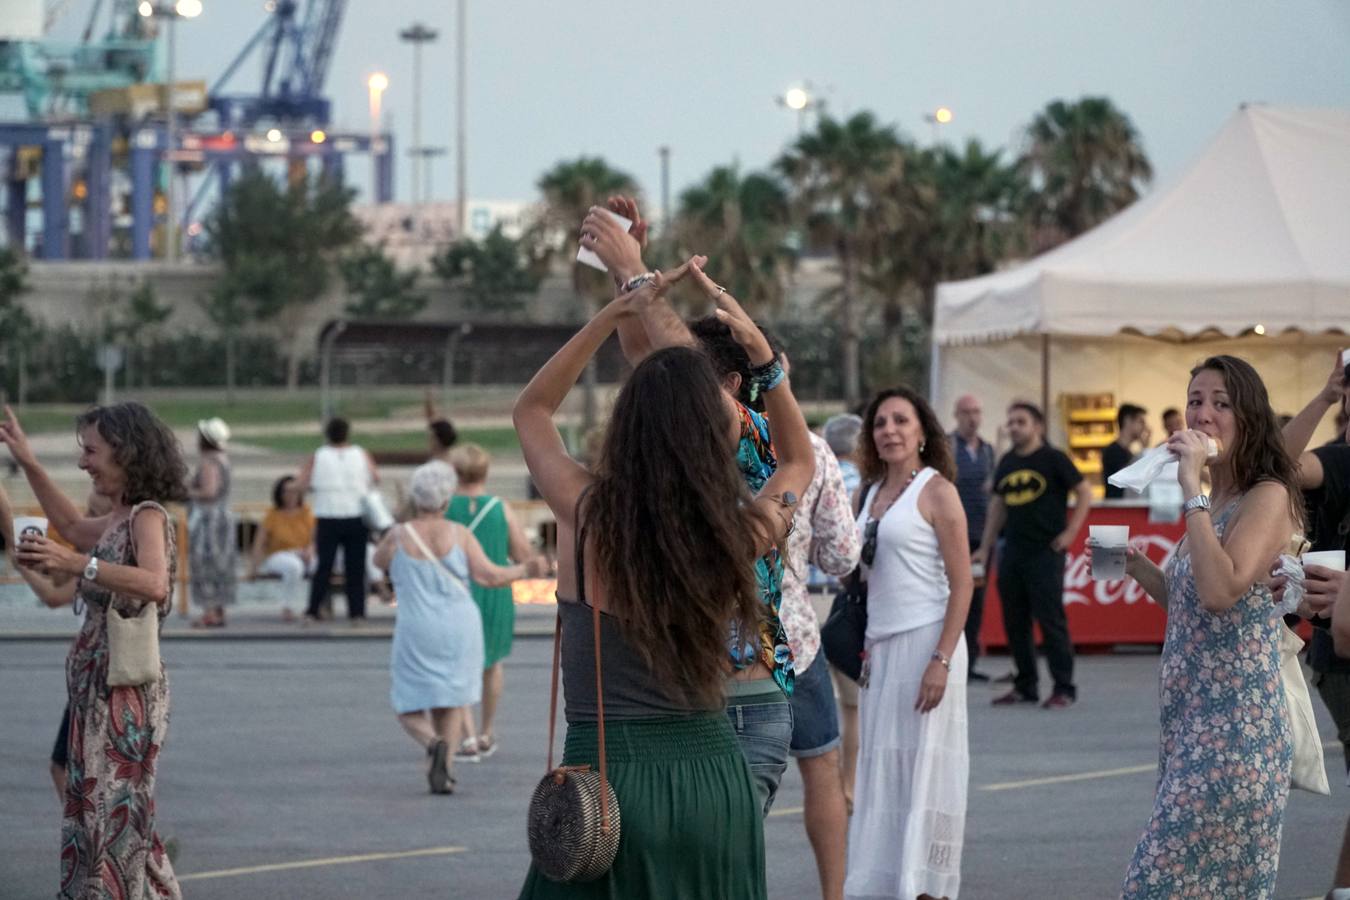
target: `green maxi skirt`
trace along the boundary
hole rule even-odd
[[[693,900],[763,900],[767,897],[762,820],[749,770],[726,715],[721,712],[682,717],[606,722],[608,774],[621,810],[621,840],[613,867],[600,879],[585,883],[554,883],[531,867],[520,895],[521,900],[549,900],[553,898],[612,898],[616,900]],[[563,760],[566,765],[598,764],[597,727],[592,723],[568,727]]]

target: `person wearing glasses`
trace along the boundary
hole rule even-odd
[[[966,704],[968,665],[964,630],[973,587],[966,517],[956,486],[951,443],[927,401],[908,388],[901,387],[880,392],[867,407],[859,450],[863,486],[858,523],[864,535],[861,558],[868,587],[868,615],[861,709],[861,735],[854,812],[851,822],[845,896],[850,898],[958,896],[969,768]]]

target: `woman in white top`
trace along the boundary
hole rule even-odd
[[[343,549],[345,586],[349,617],[355,624],[365,620],[366,570],[368,532],[362,518],[364,497],[379,481],[378,471],[368,453],[361,447],[348,442],[350,426],[346,420],[334,417],[325,426],[326,445],[318,449],[302,468],[298,480],[302,495],[307,491],[312,493],[311,504],[316,522],[315,536],[317,563],[312,579],[306,620],[317,620],[328,593],[334,561],[339,547]]]
[[[862,477],[858,522],[863,533],[862,562],[868,587],[866,657],[861,698],[861,739],[853,815],[850,825],[846,896],[852,899],[957,897],[968,779],[966,696],[967,654],[963,630],[973,588],[965,515],[951,478],[954,472],[949,442],[930,406],[911,390],[902,387],[881,392],[867,407],[859,449]]]

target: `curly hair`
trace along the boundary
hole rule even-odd
[[[78,416],[75,423],[77,433],[93,426],[112,449],[113,460],[124,471],[126,482],[122,499],[128,506],[147,501],[164,502],[181,502],[187,498],[186,484],[188,472],[181,445],[170,429],[144,405],[136,402],[125,402],[112,405],[95,407]]]
[[[885,476],[885,464],[879,457],[874,436],[874,423],[879,408],[886,400],[898,397],[907,401],[915,408],[923,433],[923,447],[919,455],[921,461],[949,480],[955,478],[955,465],[949,440],[932,408],[924,398],[909,387],[903,385],[879,392],[869,403],[863,416],[863,426],[858,444],[858,463],[863,479],[868,482],[881,481]]]
[[[673,347],[654,352],[639,364],[617,397],[596,467],[596,479],[578,516],[595,540],[597,575],[607,587],[607,610],[616,617],[621,632],[675,698],[706,709],[723,704],[729,624],[743,634],[755,634],[763,612],[754,570],[757,533],[774,534],[775,522],[755,505],[735,461],[736,449],[723,392],[707,355],[690,347]]]
[[[733,336],[729,327],[712,314],[688,323],[688,327],[702,349],[710,358],[720,380],[732,374],[738,374],[741,380],[736,399],[743,404],[762,411],[763,403],[757,397],[753,402],[750,395],[751,365],[748,353]],[[768,343],[775,358],[780,358],[784,350],[780,340],[771,331],[756,323]]]
[[[1208,358],[1190,371],[1192,381],[1201,371],[1215,371],[1222,377],[1236,421],[1237,433],[1235,444],[1228,452],[1235,487],[1244,492],[1264,481],[1274,481],[1284,486],[1289,495],[1291,519],[1298,526],[1304,522],[1303,496],[1296,482],[1296,462],[1287,451],[1277,417],[1270,402],[1267,389],[1256,370],[1245,360],[1230,355],[1217,355]]]

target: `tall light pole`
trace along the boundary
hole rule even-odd
[[[467,37],[466,14],[467,0],[457,0],[456,40],[457,44],[457,68],[456,91],[457,95],[455,156],[456,160],[457,228],[457,237],[462,238],[465,234],[467,226],[467,202],[466,121]]]
[[[799,138],[804,132],[807,113],[813,110],[818,110],[824,105],[824,101],[815,96],[810,82],[787,89],[782,96],[774,98],[778,104],[797,114],[797,131]]]
[[[660,236],[663,240],[667,238],[671,229],[672,217],[670,190],[670,157],[671,151],[669,146],[663,145],[658,148],[658,154],[660,158],[661,172],[662,220]]]
[[[924,119],[931,127],[933,147],[937,147],[940,142],[940,127],[953,122],[954,114],[950,108],[941,105],[933,111],[924,115]]]
[[[422,45],[435,40],[439,33],[419,22],[415,22],[412,26],[401,31],[399,35],[401,40],[412,44],[414,69],[413,78],[414,105],[413,116],[413,146],[410,151],[414,154],[422,147],[421,124]],[[419,166],[414,162],[412,173],[412,193],[414,206],[421,203]]]
[[[368,76],[367,83],[369,95],[370,130],[371,184],[371,205],[376,205],[379,201],[380,163],[380,154],[377,149],[379,140],[382,100],[383,93],[389,86],[389,80],[386,74],[378,71]]]
[[[165,260],[172,263],[177,261],[180,234],[176,208],[175,166],[177,149],[177,117],[175,105],[176,55],[176,23],[179,18],[195,18],[203,12],[202,0],[177,0],[173,4],[157,3],[144,0],[138,5],[138,13],[145,18],[161,18],[167,20],[167,83],[165,91],[166,119],[166,151],[163,158],[167,161],[165,246],[164,251]]]

